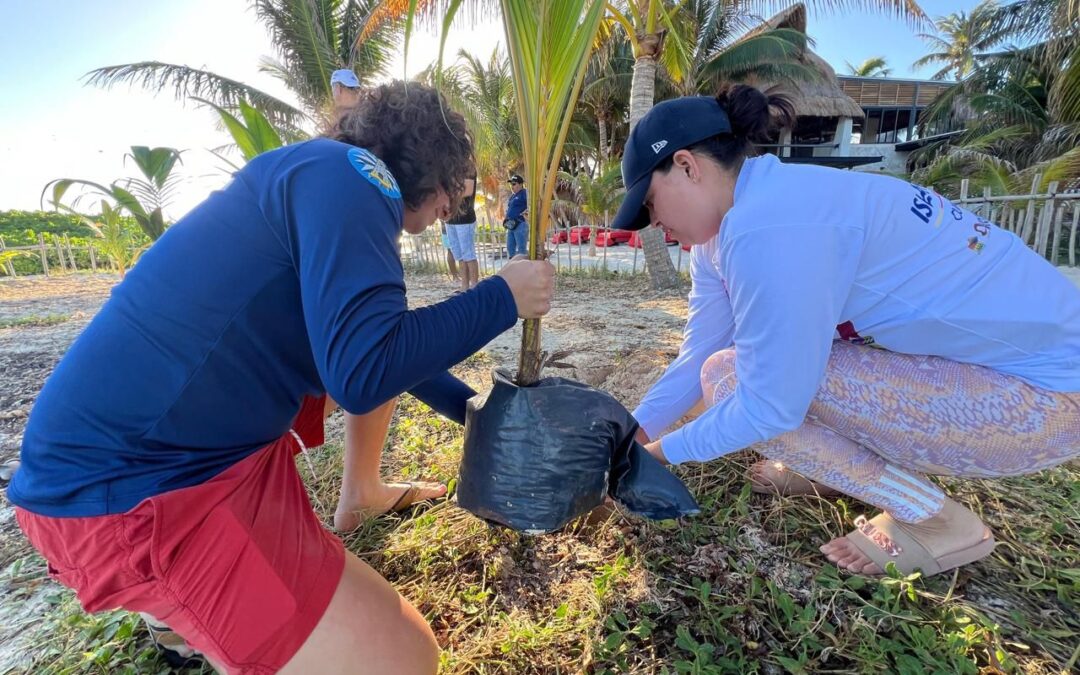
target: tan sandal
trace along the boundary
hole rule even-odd
[[[862,516],[855,519],[856,530],[846,535],[847,539],[882,570],[892,561],[899,572],[906,575],[920,570],[926,578],[979,560],[990,555],[996,544],[992,533],[975,514],[953,500],[947,499],[941,513],[944,519],[937,517],[925,523],[909,524],[894,519],[885,512],[869,520]],[[965,526],[964,520],[969,524],[973,518],[983,529],[982,537],[979,541],[956,548],[954,531]],[[953,545],[952,549],[935,554],[931,549],[935,542],[938,547]],[[941,522],[951,523],[947,530],[940,526]]]
[[[756,493],[783,496],[796,496],[815,495],[821,497],[831,497],[841,495],[839,491],[827,486],[813,481],[785,467],[779,462],[771,460],[760,460],[752,465],[750,472],[752,491]],[[764,480],[757,480],[759,475]]]

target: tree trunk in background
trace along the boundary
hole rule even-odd
[[[661,43],[661,35],[647,35],[638,37],[644,53],[636,57],[633,72],[630,99],[630,106],[629,123],[631,132],[642,117],[650,110],[654,103],[654,97],[656,73],[658,65],[656,60],[659,54],[659,47]]]
[[[636,58],[634,66],[631,90],[629,124],[632,131],[636,124],[653,106],[657,65],[657,60],[663,45],[663,34],[638,35],[641,52]],[[677,288],[679,277],[667,252],[662,231],[656,228],[648,227],[638,232],[643,246],[647,269],[652,287],[657,290]]]
[[[606,165],[609,153],[607,127],[607,123],[605,117],[601,115],[597,117],[598,125],[599,143],[600,163],[601,169]]]

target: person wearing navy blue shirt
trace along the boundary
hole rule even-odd
[[[378,513],[401,501],[427,496],[410,487],[383,484],[378,475],[379,456],[396,397],[407,390],[460,423],[471,390],[447,371],[522,318],[542,316],[550,307],[554,271],[547,262],[516,260],[471,289],[436,305],[409,310],[399,248],[401,232],[420,233],[456,203],[474,169],[471,138],[463,120],[429,87],[398,82],[364,90],[326,136],[259,155],[234,175],[232,181],[178,221],[147,251],[57,366],[35,402],[25,433],[20,467],[7,493],[23,531],[48,561],[51,576],[75,590],[88,612],[119,607],[157,617],[224,672],[355,672],[435,672],[438,646],[423,617],[380,576],[343,547],[315,516],[298,473],[293,454],[322,441],[322,416],[338,404],[347,412],[346,481],[359,488],[348,508]]]
[[[526,220],[528,208],[528,200],[527,191],[524,186],[524,180],[518,173],[510,176],[509,183],[512,193],[508,201],[505,222],[507,229],[507,243],[508,257],[512,259],[515,255],[528,253],[528,244],[529,228]]]

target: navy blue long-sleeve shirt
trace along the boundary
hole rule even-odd
[[[510,195],[507,203],[506,218],[516,221],[522,220],[524,214],[528,207],[527,196],[527,190],[523,188],[517,192]]]
[[[409,389],[449,416],[461,421],[469,388],[445,372],[516,322],[516,307],[508,285],[498,276],[446,301],[409,311],[398,247],[404,207],[395,181],[382,162],[366,150],[321,138],[258,156],[236,174],[233,180],[175,224],[143,256],[57,366],[35,403],[24,436],[21,465],[7,493],[14,504],[48,516],[88,516],[125,512],[147,497],[204,482],[287,432],[304,396],[327,393],[348,412],[365,413]]]

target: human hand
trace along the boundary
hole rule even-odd
[[[666,465],[670,464],[663,452],[661,440],[656,441],[645,444],[645,449],[656,459],[662,464]]]
[[[554,287],[555,268],[551,263],[544,260],[529,260],[523,255],[517,255],[497,273],[508,285],[513,295],[519,317],[525,319],[539,318],[550,311]]]

